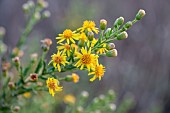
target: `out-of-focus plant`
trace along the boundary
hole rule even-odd
[[[124,17],[118,17],[111,28],[107,28],[107,22],[104,18],[100,20],[100,26],[98,29],[94,21],[84,21],[83,26],[75,30],[67,29],[61,34],[56,37],[57,41],[57,48],[53,55],[52,54],[51,59],[48,63],[45,59],[46,55],[48,52],[52,43],[51,39],[47,38],[41,41],[42,55],[39,56],[35,53],[31,55],[29,60],[28,66],[24,67],[22,64],[22,60],[20,60],[24,53],[23,48],[29,35],[33,29],[34,25],[41,20],[50,16],[50,12],[46,9],[48,5],[47,1],[41,0],[37,0],[36,3],[30,0],[23,5],[23,9],[26,15],[27,23],[25,28],[22,33],[16,46],[12,51],[9,57],[10,58],[2,57],[2,71],[1,82],[0,89],[1,87],[0,98],[0,111],[7,112],[11,111],[16,112],[20,110],[20,107],[17,101],[22,94],[25,98],[29,98],[31,93],[37,93],[37,91],[48,91],[53,96],[58,92],[64,89],[60,84],[62,82],[70,82],[77,83],[80,77],[75,73],[61,77],[60,78],[60,73],[66,72],[74,70],[79,70],[88,71],[89,75],[94,75],[90,79],[91,83],[92,82],[97,79],[101,80],[104,75],[105,71],[105,67],[98,60],[100,56],[115,57],[119,54],[118,53],[113,42],[117,40],[121,40],[125,39],[129,36],[126,31],[134,24],[145,16],[145,10],[139,10],[134,20],[128,22],[124,24]],[[83,111],[83,113],[97,112],[108,110],[110,105],[110,110],[115,110],[115,104],[110,104],[113,97],[110,97],[110,92],[107,96],[102,95],[94,99],[92,103],[85,107],[85,103],[84,102],[89,93],[83,92],[77,104],[77,107],[71,112],[79,112]],[[74,104],[75,103],[75,99],[72,95],[68,95],[63,99],[67,102]],[[18,72],[14,75],[15,79],[8,73],[15,67]],[[3,49],[1,48],[0,54],[2,55],[6,52],[6,48],[5,43]],[[5,31],[2,27],[0,30],[0,34],[2,37],[5,33]],[[66,113],[70,111],[69,105],[67,110],[66,108]],[[122,111],[121,110],[116,111],[119,113]],[[37,68],[31,68],[35,66]],[[10,61],[7,60],[10,59]]]

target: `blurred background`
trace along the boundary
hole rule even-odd
[[[78,72],[81,77],[80,82],[77,84],[65,83],[64,85],[69,93],[70,91],[77,96],[81,91],[85,90],[89,91],[91,98],[104,93],[110,89],[112,89],[118,94],[117,103],[118,105],[124,95],[131,95],[135,100],[135,106],[128,113],[149,113],[153,109],[162,109],[162,113],[170,113],[170,43],[170,16],[168,12],[170,11],[170,0],[99,0],[48,0],[49,4],[48,10],[51,12],[51,17],[38,23],[29,37],[27,41],[27,47],[23,58],[23,62],[26,62],[29,54],[40,50],[40,40],[47,37],[53,39],[53,44],[47,59],[50,59],[51,54],[56,51],[56,42],[55,38],[58,33],[62,33],[64,29],[69,28],[73,30],[81,26],[84,20],[94,20],[99,27],[99,19],[106,19],[108,22],[108,27],[112,27],[113,24],[116,18],[123,16],[126,22],[134,19],[136,14],[139,9],[144,9],[147,14],[143,19],[134,25],[132,27],[128,32],[129,36],[128,39],[121,41],[116,41],[115,44],[118,51],[118,57],[114,58],[108,58],[104,57],[99,60],[106,66],[106,72],[101,82],[96,81],[92,83],[90,83],[86,72]],[[26,2],[26,0],[0,0],[0,25],[6,28],[6,33],[4,41],[11,50],[15,46],[26,23],[23,11],[22,10],[22,4]]]

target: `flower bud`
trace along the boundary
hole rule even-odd
[[[79,81],[79,75],[75,74],[77,73],[72,73],[72,78],[74,83],[80,82]]]
[[[111,57],[116,57],[118,54],[116,49],[111,49],[113,50],[109,50],[106,54],[106,56]]]
[[[31,8],[35,6],[35,5],[33,1],[31,0],[29,0],[27,3],[30,9]]]
[[[100,28],[101,30],[105,30],[107,26],[107,21],[105,19],[101,19],[100,22]]]
[[[86,91],[82,91],[81,95],[83,95],[81,96],[85,98],[89,97],[89,93]]]
[[[65,81],[69,82],[73,81],[73,79],[71,75],[67,75],[65,78]]]
[[[79,40],[78,43],[79,48],[80,47],[84,47],[85,44],[83,40]]]
[[[119,26],[123,24],[124,22],[124,18],[122,17],[118,17],[120,18],[117,18],[114,24],[114,26],[120,25]]]
[[[113,31],[111,28],[107,28],[104,34],[107,38],[111,33],[112,35]],[[112,31],[111,32],[111,30],[112,30]]]
[[[109,106],[109,107],[111,111],[115,111],[116,109],[116,105],[113,103],[112,102]]]
[[[42,17],[45,18],[49,18],[51,15],[50,11],[47,10],[43,12]]]
[[[47,8],[48,6],[48,2],[47,2],[43,0],[38,0],[38,5],[43,8]]]
[[[7,50],[7,46],[2,42],[0,40],[0,54],[4,54]],[[0,37],[1,39],[1,35]]]
[[[114,43],[110,43],[106,45],[106,49],[109,50],[111,50],[115,48],[115,44]]]
[[[20,66],[20,58],[18,57],[14,57],[12,60],[17,68],[18,67]]]
[[[132,26],[132,22],[130,21],[128,21],[123,27],[123,31],[125,31],[131,27]]]
[[[138,20],[142,19],[145,15],[146,14],[144,10],[142,9],[140,9],[136,15],[136,20]]]
[[[43,40],[41,40],[42,45],[41,46],[43,50],[44,52],[45,50],[45,52],[49,50],[51,43],[52,45],[52,40],[48,38],[47,38]]]
[[[92,32],[88,32],[87,36],[89,41],[92,41],[94,37],[94,33]]]
[[[99,102],[99,98],[95,97],[93,100],[93,101],[95,104]]]
[[[127,38],[128,36],[127,32],[124,31],[122,32],[119,34],[118,33],[117,40],[122,40]]]
[[[34,53],[30,55],[31,62],[33,63],[37,61],[38,55],[37,53]]]
[[[29,5],[26,3],[22,5],[22,8],[25,13],[28,13],[29,11]]]
[[[99,96],[100,101],[101,100],[104,100],[105,98],[105,94],[104,96],[103,94]]]
[[[41,14],[39,12],[35,12],[34,17],[37,21],[41,19]]]
[[[38,74],[34,73],[32,74],[30,74],[30,80],[33,81],[33,82],[38,80]]]
[[[52,40],[48,38],[43,39],[45,40],[41,40],[42,43],[48,46],[50,46],[52,44]]]
[[[24,54],[24,52],[18,48],[16,46],[12,51],[12,55],[15,56],[22,57]]]
[[[5,78],[8,74],[8,70],[7,67],[2,67],[2,74]]]
[[[0,27],[0,37],[3,37],[5,35],[6,31],[4,27]]]
[[[14,82],[10,82],[9,81],[8,86],[10,89],[14,89],[15,87],[15,86]]]
[[[15,112],[17,112],[21,109],[20,108],[19,106],[15,106],[14,109]]]
[[[84,111],[83,107],[82,106],[78,106],[76,110],[76,113],[83,113]]]

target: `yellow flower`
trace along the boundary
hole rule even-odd
[[[63,34],[59,34],[59,37],[56,37],[56,39],[59,39],[59,41],[57,43],[60,43],[63,42],[65,39],[69,45],[71,40],[72,43],[75,43],[75,41],[74,40],[78,40],[80,35],[73,32],[70,29],[67,29],[63,32]],[[73,39],[75,39],[73,40]]]
[[[62,53],[58,51],[57,54],[54,54],[50,57],[52,57],[52,59],[49,63],[49,64],[52,63],[53,63],[53,66],[58,69],[59,72],[61,72],[61,67],[60,66],[61,64],[65,66],[66,63],[70,63],[66,61],[66,57],[63,53],[61,54]]]
[[[62,91],[62,87],[59,86],[59,81],[57,79],[53,78],[48,78],[46,81],[47,87],[49,88],[49,92],[53,97],[55,95],[55,91]]]
[[[80,82],[79,81],[79,77],[76,73],[72,73],[72,78],[74,83]]]
[[[81,33],[80,38],[80,40],[84,42],[87,41],[87,35],[86,37],[85,33]]]
[[[64,102],[67,104],[75,104],[76,100],[76,99],[73,95],[69,94],[67,95],[65,95],[64,98]]]
[[[105,68],[102,64],[98,65],[100,64],[97,64],[92,73],[91,71],[88,75],[94,75],[93,78],[90,79],[91,82],[95,80],[97,78],[99,78],[100,81],[103,76],[104,76]]]
[[[26,92],[22,95],[26,98],[30,98],[31,97],[31,93],[30,92]]]
[[[81,53],[77,53],[77,57],[75,57],[79,59],[77,63],[75,65],[76,67],[80,67],[80,69],[81,71],[84,67],[85,65],[87,67],[88,71],[91,71],[89,70],[95,66],[93,65],[96,58],[95,54],[91,54],[91,47],[88,52],[86,48],[82,48],[81,51]]]
[[[84,21],[83,25],[84,26],[78,29],[78,31],[79,29],[81,33],[82,32],[86,31],[86,30],[90,32],[93,31],[94,31],[97,35],[99,31],[98,28],[95,27],[96,25],[94,21],[86,21],[88,20]]]
[[[102,43],[102,48],[99,48],[96,53],[98,54],[102,54],[107,52],[108,50],[106,48],[106,43],[104,43],[103,45]]]
[[[69,57],[71,53],[69,52],[71,52],[71,48],[69,44],[65,43],[66,44],[59,43],[62,45],[57,47],[59,51],[60,50],[64,50],[63,51],[64,54],[66,52]]]

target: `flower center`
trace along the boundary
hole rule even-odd
[[[70,39],[68,38],[71,38],[73,34],[71,30],[67,29],[63,32],[64,38]]]
[[[66,50],[70,50],[70,45],[68,44],[66,44],[64,45]]]
[[[55,90],[56,84],[53,82],[49,82],[51,83],[48,83],[49,88],[53,89],[54,90]]]
[[[99,77],[104,75],[104,70],[102,66],[96,66],[95,73],[95,75]]]
[[[58,64],[62,62],[62,57],[60,56],[55,56],[53,61]]]
[[[84,54],[81,59],[82,63],[85,64],[90,64],[92,60],[90,54]]]

